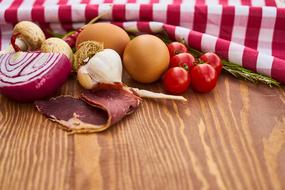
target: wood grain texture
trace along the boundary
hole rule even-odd
[[[166,101],[145,100],[136,112],[105,132],[87,135],[67,135],[63,130],[56,128],[57,124],[50,121],[38,113],[31,104],[18,104],[0,96],[0,189],[109,189],[239,189],[285,189],[285,152],[285,88],[273,89],[263,86],[258,86],[224,75],[219,80],[219,84],[213,92],[208,94],[197,94],[190,91],[184,95],[190,100],[186,103]],[[69,94],[78,95],[79,87],[71,78],[58,94]],[[147,85],[139,85],[126,78],[125,80],[129,85],[161,92],[161,84]]]

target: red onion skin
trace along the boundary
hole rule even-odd
[[[52,67],[43,77],[25,84],[22,84],[11,86],[0,87],[0,93],[9,98],[10,99],[15,100],[21,102],[31,102],[37,100],[43,99],[51,96],[55,94],[55,93],[64,83],[68,78],[68,77],[71,72],[71,64],[69,60],[66,56],[62,54],[61,58],[58,60],[57,64]],[[39,85],[40,81],[43,84]]]
[[[76,43],[77,38],[80,33],[83,29],[84,28],[80,28],[73,33],[63,38],[64,41],[67,42],[68,45],[72,48],[74,48]]]
[[[21,51],[21,50],[16,43],[16,41],[17,37],[21,34],[19,33],[15,34],[14,33],[11,37],[11,41],[10,39],[11,43],[11,44],[15,52]]]

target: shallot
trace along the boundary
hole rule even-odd
[[[72,63],[73,59],[73,52],[69,45],[63,40],[59,38],[53,37],[51,38],[49,38],[44,41],[43,42],[41,46],[41,52],[46,53],[62,53],[66,55]]]

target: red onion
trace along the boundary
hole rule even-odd
[[[53,95],[58,88],[66,81],[71,71],[71,64],[68,58],[64,54],[54,53],[43,53],[35,52],[31,53],[25,52],[18,52],[16,53],[11,53],[0,55],[0,93],[12,99],[19,101],[25,102],[32,101],[44,98]]]

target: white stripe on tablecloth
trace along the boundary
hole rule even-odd
[[[275,0],[277,7],[284,8],[285,6],[285,0]]]
[[[219,5],[219,0],[205,0],[205,4],[210,5]]]
[[[272,45],[274,29],[275,22],[276,16],[276,8],[272,7],[262,7],[262,18],[259,36],[258,41],[258,45],[257,49],[261,52],[270,55],[272,55]]]
[[[163,28],[163,23],[155,22],[151,22],[150,21],[149,26],[152,32],[156,33],[157,32],[161,32]]]
[[[14,1],[8,0],[4,0],[1,2],[0,11],[0,27],[1,37],[0,41],[1,45],[0,48],[1,50],[5,49],[9,46],[10,42],[11,32],[13,29],[13,28],[12,24],[6,23],[4,15],[5,11],[13,2]]]
[[[9,45],[10,43],[11,33],[13,29],[13,25],[11,24],[0,24],[1,36],[0,42],[1,44],[1,50],[6,49]]]
[[[58,11],[59,9],[57,4],[59,0],[46,0],[44,4],[45,9],[45,21],[47,22],[51,22],[50,24],[50,28],[54,31],[61,34],[65,34],[66,32],[62,27],[62,26],[59,22]]]
[[[220,32],[220,27],[222,11],[222,6],[217,5],[215,6],[208,6],[208,15],[207,20],[206,29],[205,33],[211,35],[218,37]]]
[[[0,11],[0,23],[6,23],[5,19],[5,15],[4,17],[5,14],[5,10],[9,7],[10,7],[10,5],[14,2],[11,0],[3,0],[3,2],[1,2]]]
[[[123,4],[127,3],[127,0],[114,0],[113,3],[119,4]]]
[[[19,21],[26,20],[31,20],[31,14],[32,6],[30,5],[33,5],[35,1],[36,0],[24,0],[20,6],[19,7],[17,12],[17,16]]]
[[[193,6],[189,4],[190,5],[181,5],[180,12],[181,10],[180,15],[180,26],[186,27],[190,29],[193,29],[194,15],[194,6]]]
[[[73,6],[78,5],[81,3],[81,0],[68,0],[67,4],[70,5],[75,5]]]
[[[249,7],[247,6],[236,6],[235,9],[234,26],[233,25],[232,39],[230,39],[234,42],[238,43],[242,45],[244,45],[245,38],[247,25],[249,12]]]
[[[142,4],[146,4],[150,3],[150,0],[139,0],[138,3]]]
[[[265,6],[265,0],[251,0],[252,7],[253,6]]]
[[[105,15],[100,18],[104,19],[112,20],[112,5],[108,4],[100,4],[98,8],[98,15]]]
[[[228,5],[241,5],[241,0],[228,0]]]
[[[123,28],[127,30],[129,32],[137,32],[138,31],[137,22],[124,22],[123,24]]]
[[[197,0],[182,0],[182,2],[183,6],[187,4],[190,5],[194,5],[196,1]]]
[[[175,30],[175,37],[177,41],[182,41],[182,40],[186,42],[188,44],[189,31],[191,30],[181,27],[176,27]]]
[[[75,2],[79,4],[74,4],[72,2],[71,6],[71,10],[72,24],[72,28],[76,29],[77,22],[84,22],[85,20],[85,13],[86,5],[84,4],[80,4],[80,1],[82,0],[77,0],[77,2]]]
[[[99,4],[104,2],[104,0],[91,0],[89,4]]]
[[[257,63],[256,68],[257,72],[264,74],[268,76],[271,76],[271,71],[274,58],[273,56],[272,58],[272,56],[261,53],[259,53],[257,59]]]
[[[229,47],[228,58],[230,61],[239,65],[242,65],[243,56],[243,52],[245,47],[242,45],[236,44],[238,43],[231,42]]]
[[[58,13],[58,4],[57,6],[58,0],[46,0],[43,5],[45,8],[44,7],[45,12],[44,15],[45,13],[45,18],[46,22],[59,22]]]
[[[205,34],[202,35],[201,46],[201,50],[204,52],[215,52],[216,43],[218,38],[217,37]]]
[[[162,2],[166,3],[171,4],[175,1],[173,0],[166,0]]]
[[[127,4],[126,7],[126,15],[125,13],[126,20],[138,20],[140,11],[139,12],[140,8],[140,5],[138,4]]]
[[[167,4],[154,4],[153,7],[153,20],[161,22],[164,22],[165,23],[167,19]]]

